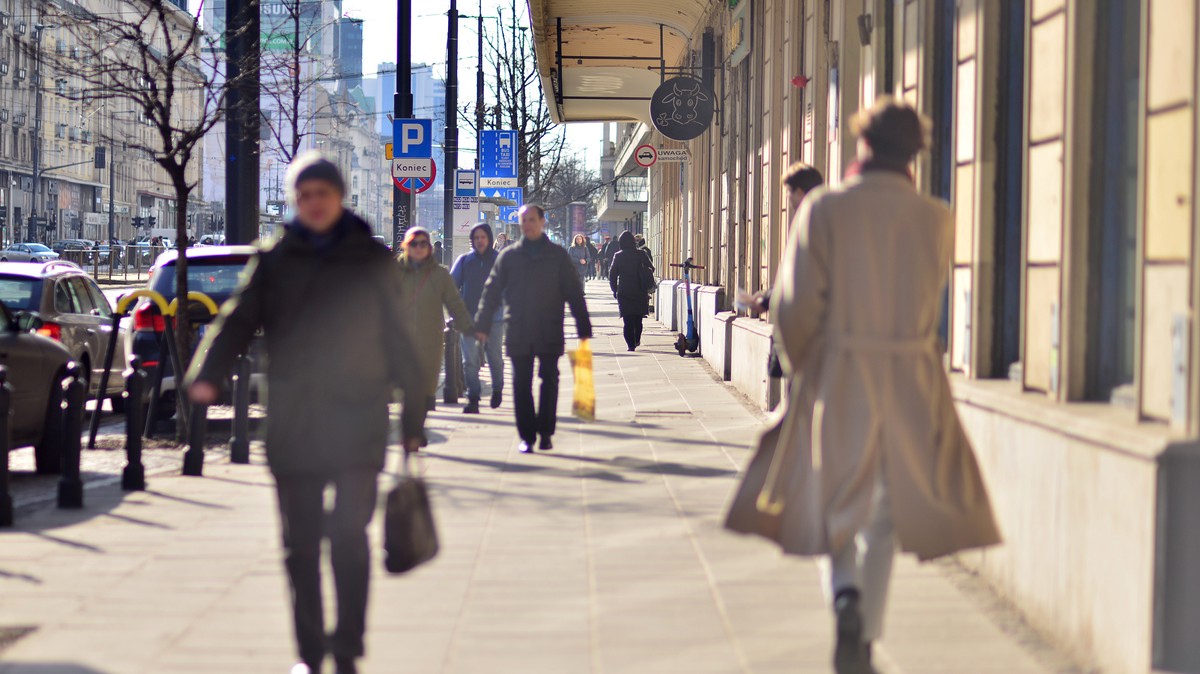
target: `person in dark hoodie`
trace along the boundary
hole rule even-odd
[[[370,225],[344,209],[345,183],[336,165],[315,152],[298,157],[287,171],[287,193],[298,214],[275,243],[265,247],[249,262],[243,284],[225,305],[200,345],[185,381],[193,403],[213,404],[238,355],[245,352],[257,330],[263,330],[268,358],[269,408],[266,440],[267,462],[276,482],[287,573],[291,584],[295,633],[302,661],[291,672],[318,673],[331,652],[338,674],[355,674],[357,659],[363,655],[371,555],[366,530],[377,505],[377,476],[384,466],[389,433],[388,406],[398,385],[405,393],[402,440],[406,451],[417,451],[424,438],[424,362],[412,356],[414,349],[407,313],[397,292],[400,271],[386,247],[373,240]],[[337,600],[337,628],[329,638],[324,627],[321,574],[322,538],[329,537]],[[337,494],[331,513],[325,510],[325,489],[331,485]]]
[[[502,348],[504,329],[502,305],[494,312],[490,338],[482,350],[480,342],[471,335],[463,335],[461,342],[468,402],[463,411],[467,414],[478,414],[482,387],[479,376],[482,364],[481,351],[485,351],[492,382],[490,406],[494,410],[503,403],[504,367]],[[461,256],[455,262],[450,273],[469,312],[474,316],[477,312],[485,284],[499,254],[494,248],[493,233],[489,224],[478,224],[470,232],[472,251]]]
[[[611,289],[618,302],[620,315],[624,323],[624,336],[629,352],[634,351],[640,345],[644,319],[649,313],[649,293],[654,283],[653,270],[647,258],[638,247],[634,235],[626,230],[618,238],[619,249],[615,255],[608,276]]]

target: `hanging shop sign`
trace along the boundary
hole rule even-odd
[[[686,75],[665,80],[655,92],[650,102],[650,115],[655,128],[666,137],[675,140],[684,141],[693,139],[703,134],[711,125],[715,109],[715,95],[699,80]]]

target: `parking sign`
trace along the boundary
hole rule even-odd
[[[432,157],[433,142],[432,125],[432,120],[426,119],[395,119],[393,123],[393,154],[395,159],[427,159]]]

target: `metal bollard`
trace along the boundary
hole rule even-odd
[[[252,363],[248,356],[243,355],[239,358],[234,379],[233,394],[234,414],[233,431],[230,443],[230,454],[231,462],[237,464],[248,464],[250,460],[250,421],[249,416]]]
[[[446,404],[456,404],[459,398],[464,392],[464,378],[460,345],[460,334],[452,327],[452,322],[447,324],[444,334],[444,369],[445,375],[443,389],[443,399]]]
[[[135,355],[129,361],[129,368],[126,373],[126,443],[127,463],[122,472],[122,489],[126,491],[140,491],[146,489],[145,472],[142,457],[142,436],[144,425],[142,420],[144,395],[147,376],[141,365],[141,358]]]
[[[203,476],[204,454],[204,448],[207,431],[207,406],[201,405],[194,405],[191,410],[189,430],[189,447],[184,456],[182,475],[198,477]]]
[[[7,382],[7,370],[5,366],[0,366],[0,527],[12,526],[14,522],[14,514],[13,503],[10,490],[9,467],[8,457],[11,447],[9,427],[9,413],[11,402],[11,388]]]
[[[83,486],[81,476],[81,452],[84,408],[86,397],[86,386],[80,366],[74,362],[68,364],[65,401],[66,405],[64,416],[63,470],[58,487],[58,508],[63,509],[79,509],[83,507]]]

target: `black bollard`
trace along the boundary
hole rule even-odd
[[[189,431],[189,447],[185,452],[182,475],[199,477],[203,475],[204,455],[204,448],[207,430],[207,406],[201,405],[195,405],[191,408]]]
[[[11,388],[7,382],[7,370],[5,366],[0,365],[0,527],[12,526],[14,522],[14,513],[10,487],[8,458],[11,445],[9,427],[9,413],[11,402]]]
[[[445,329],[444,336],[444,370],[443,401],[447,404],[456,404],[463,393],[463,384],[462,361],[459,343],[460,336],[453,326],[453,321],[449,321]]]
[[[134,356],[128,361],[129,368],[126,372],[126,443],[127,462],[122,474],[122,489],[126,491],[140,491],[146,489],[145,471],[142,459],[143,408],[142,404],[147,376],[141,365],[140,357]]]
[[[250,425],[249,420],[250,394],[252,370],[250,357],[243,355],[238,360],[233,390],[234,417],[230,451],[231,462],[237,464],[248,464],[250,460]]]
[[[62,465],[63,470],[58,487],[58,508],[63,509],[79,509],[83,507],[83,486],[81,476],[81,451],[84,409],[86,397],[86,386],[80,366],[74,362],[68,363],[65,397],[63,457]]]

